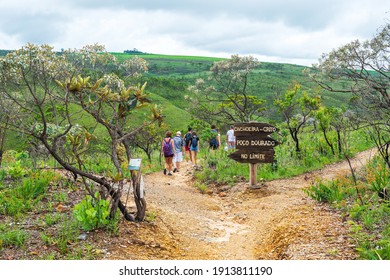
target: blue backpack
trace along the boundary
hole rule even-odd
[[[193,136],[191,140],[191,147],[195,149],[196,147],[197,149],[198,143],[198,139],[200,139],[196,136]]]
[[[212,138],[211,138],[209,143],[211,148],[218,148],[219,144],[218,140],[217,139],[218,133],[217,131],[213,129],[211,132],[212,132]]]

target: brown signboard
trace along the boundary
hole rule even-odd
[[[252,135],[250,136],[257,135],[269,135],[277,131],[276,127],[270,124],[264,123],[235,123],[234,126],[234,135],[237,136],[247,136]]]
[[[229,154],[229,157],[238,162],[243,163],[272,163],[275,161],[274,158],[274,154],[275,154],[273,150],[266,151],[252,152],[247,152],[239,150]]]
[[[241,136],[236,136],[236,147],[238,150],[253,151],[262,151],[271,150],[276,146],[280,144],[279,142],[272,138],[266,135],[265,135],[253,134],[255,135]]]
[[[232,159],[242,163],[249,163],[253,164],[262,163],[270,163],[274,162],[274,152],[273,148],[281,143],[267,135],[269,135],[277,131],[276,127],[270,124],[266,123],[260,123],[250,122],[248,123],[234,123],[234,134],[236,137],[236,145],[237,151],[236,151],[228,156]]]
[[[251,122],[247,123],[234,123],[234,134],[236,137],[236,145],[237,151],[227,155],[234,160],[241,163],[250,163],[250,186],[254,186],[256,183],[256,163],[271,163],[276,162],[274,158],[275,154],[273,148],[279,144],[279,142],[269,136],[267,136],[277,131],[277,128],[272,125],[265,123],[258,123]]]

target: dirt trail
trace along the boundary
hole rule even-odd
[[[289,179],[271,181],[256,189],[249,189],[247,183],[241,183],[223,192],[203,194],[193,187],[192,180],[193,169],[192,165],[184,163],[181,171],[171,176],[155,173],[145,176],[146,195],[149,213],[156,213],[154,222],[140,224],[124,223],[121,227],[121,245],[111,252],[110,259],[189,259],[243,260],[266,259],[356,259],[352,243],[348,236],[348,227],[339,214],[307,197],[302,190],[317,178],[329,179],[344,175],[350,171],[347,162],[327,166],[320,170]],[[353,168],[359,168],[373,155],[373,151],[367,151],[357,155],[352,161]]]

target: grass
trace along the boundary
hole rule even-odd
[[[10,152],[5,154],[4,166],[0,171],[0,212],[6,218],[1,220],[0,228],[1,250],[5,255],[15,251],[20,256],[26,256],[26,244],[33,238],[37,245],[29,250],[34,252],[44,247],[48,248],[41,256],[30,254],[28,258],[39,259],[89,259],[100,258],[94,246],[77,240],[82,231],[70,211],[59,212],[59,204],[70,210],[86,195],[81,195],[76,183],[60,178],[52,171],[37,170],[32,172],[30,168],[32,159],[19,153]],[[356,189],[350,178],[340,178],[331,182],[316,182],[306,193],[320,201],[329,203],[350,218],[354,236],[362,259],[388,259],[390,232],[389,226],[390,214],[389,205],[378,199],[376,192],[379,188],[388,187],[390,180],[388,171],[379,159],[375,159],[366,168],[360,178],[358,188],[365,204],[361,205],[357,199]],[[339,159],[338,156],[332,157],[329,152],[319,152],[319,135],[308,133],[302,136],[305,156],[301,158],[295,157],[292,151],[293,146],[287,138],[282,145],[276,147],[278,165],[259,165],[258,177],[267,180],[295,175]],[[199,155],[203,166],[195,173],[196,179],[195,186],[201,193],[206,193],[211,185],[233,185],[238,182],[248,180],[249,168],[247,164],[240,164],[227,157],[228,153],[223,150],[211,152],[204,146]],[[107,174],[110,169],[110,161],[102,154],[90,155],[87,165],[90,171]],[[151,163],[143,159],[143,174],[161,170],[159,151],[153,154]],[[367,147],[368,143],[359,131],[351,135],[351,151],[356,152]],[[103,229],[114,236],[118,235],[119,217]],[[156,219],[157,213],[147,212],[147,220],[152,222]],[[132,154],[136,157],[143,157],[142,153],[138,151]],[[17,223],[21,225],[12,228],[6,225]],[[78,199],[73,198],[76,192]],[[37,236],[36,228],[40,229]]]
[[[330,149],[325,146],[321,140],[322,134],[308,130],[300,136],[301,144],[303,148],[300,156],[296,155],[294,148],[294,144],[288,136],[278,139],[282,144],[274,148],[275,152],[275,163],[271,164],[257,164],[257,175],[258,179],[269,180],[287,178],[324,167],[325,165],[343,160],[343,157],[338,155],[332,155]],[[214,153],[210,153],[206,143],[199,154],[199,158],[203,160],[204,169],[196,173],[196,178],[202,182],[209,184],[224,184],[231,185],[244,180],[249,181],[249,164],[241,164],[229,158],[227,153],[221,149]],[[352,132],[350,138],[351,146],[349,150],[350,156],[358,152],[370,148],[371,144],[361,131]]]
[[[351,228],[351,234],[355,241],[361,259],[378,260],[390,259],[390,201],[387,199],[383,199],[378,196],[376,176],[378,173],[385,177],[381,181],[386,183],[380,187],[390,188],[389,181],[390,177],[388,169],[386,175],[382,171],[386,168],[384,162],[378,158],[374,158],[359,175],[359,180],[356,186],[352,178],[346,178],[334,180],[326,182],[320,182],[312,185],[306,191],[309,196],[319,201],[328,203],[342,213],[343,216],[348,217],[348,222]],[[356,189],[360,190],[357,193]]]
[[[60,176],[52,170],[31,169],[33,160],[26,153],[22,154],[13,151],[9,151],[4,154],[4,159],[0,174],[0,252],[1,258],[22,259],[94,259],[99,258],[96,242],[85,242],[79,239],[80,234],[84,233],[78,221],[74,218],[73,213],[74,206],[84,198],[86,194],[76,181],[71,183],[69,179]],[[115,218],[109,221],[102,232],[114,238],[119,234],[120,215],[117,211]],[[23,161],[19,160],[23,155]]]
[[[206,193],[208,189],[207,185],[199,182],[195,182],[194,185],[195,188],[199,190],[199,192],[203,193],[202,194]]]
[[[316,200],[322,202],[329,202],[327,203],[339,202],[346,198],[345,197],[344,193],[345,194],[344,190],[345,186],[337,180],[326,183],[319,181],[312,185],[309,189],[305,190],[307,194]]]
[[[2,225],[0,228],[0,253],[2,248],[11,246],[14,247],[23,247],[28,239],[28,233],[22,230],[9,228]]]

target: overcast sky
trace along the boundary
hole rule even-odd
[[[321,55],[356,39],[362,40],[371,39],[379,28],[390,21],[390,0],[224,0],[54,0],[0,0],[0,49],[17,49],[28,43],[52,45],[56,50],[80,48],[88,44],[98,43],[104,45],[109,52],[119,52],[135,48],[143,52],[163,54],[196,55],[218,57],[229,57],[233,54],[256,56],[260,61],[291,63],[303,65],[310,65],[317,62]]]

